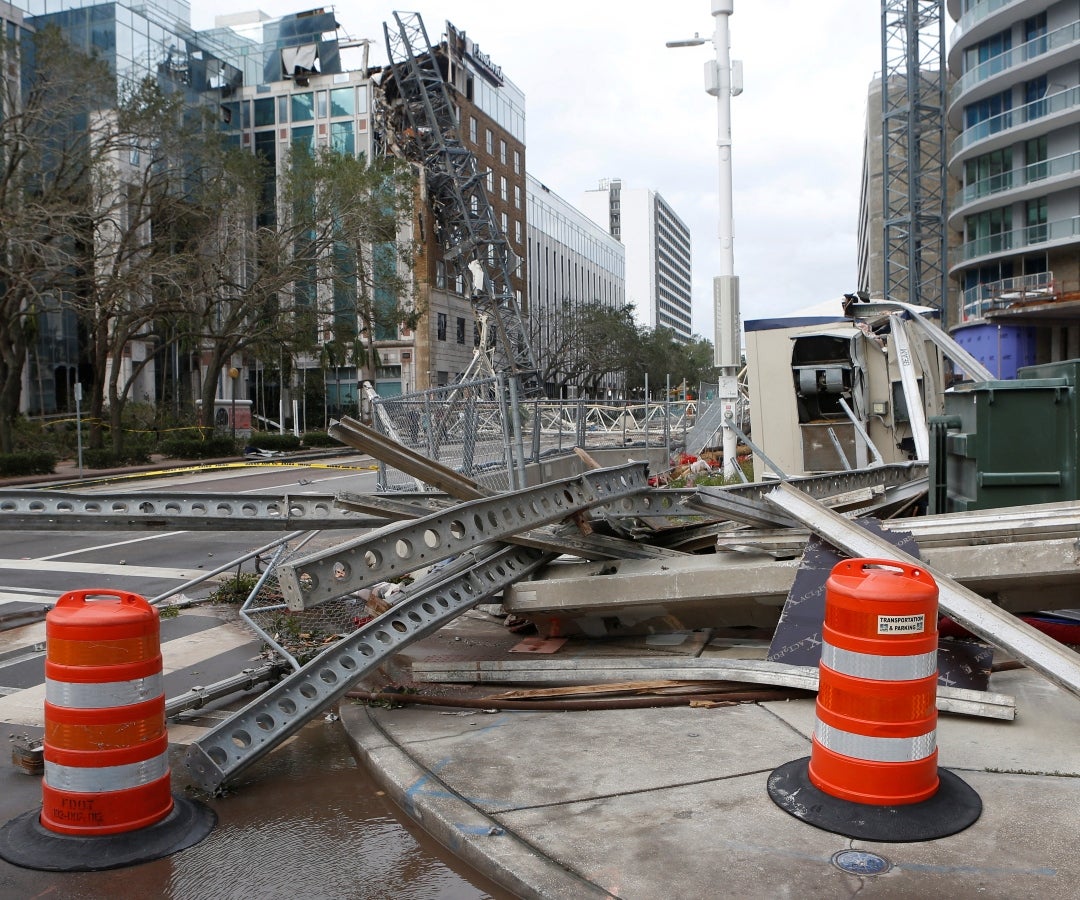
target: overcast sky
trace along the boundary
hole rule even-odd
[[[693,244],[693,331],[712,340],[712,279],[719,267],[717,101],[704,91],[704,63],[714,57],[711,0],[667,0],[642,4],[604,0],[544,0],[538,3],[447,0],[406,4],[368,0],[323,5],[335,9],[340,26],[351,39],[372,38],[372,65],[387,61],[382,25],[396,11],[420,13],[433,44],[442,36],[446,19],[468,34],[526,95],[526,164],[531,174],[574,205],[603,178],[621,178],[625,188],[647,187],[660,193],[689,227]],[[817,306],[856,288],[856,230],[867,88],[881,66],[879,3],[871,0],[735,0],[730,25],[731,58],[743,61],[744,93],[731,99],[735,274],[739,276],[743,320],[766,318]],[[194,28],[211,28],[215,15],[259,8],[273,17],[316,7],[310,0],[191,0]],[[709,41],[702,47],[667,49],[664,42],[693,37],[696,32]]]

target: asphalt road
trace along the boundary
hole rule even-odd
[[[400,898],[459,900],[506,896],[407,823],[352,758],[339,726],[319,716],[282,748],[260,763],[233,795],[209,800],[219,819],[212,834],[196,847],[157,861],[118,870],[86,873],[54,873],[20,869],[0,859],[0,896],[46,896],[84,900],[119,896],[170,897],[180,900],[259,897]],[[0,724],[8,734],[41,737],[44,688],[44,613],[67,590],[130,590],[149,598],[183,587],[191,580],[272,542],[284,532],[234,530],[226,522],[222,531],[30,531],[5,529],[0,515]],[[205,493],[252,494],[374,492],[375,476],[370,458],[355,457],[296,467],[211,468],[157,476],[94,481],[79,488],[80,493]],[[197,685],[209,685],[265,661],[263,642],[237,620],[235,608],[197,605],[160,622],[166,696],[173,699]],[[182,746],[218,724],[251,697],[242,693],[184,714],[168,726],[173,752],[174,791],[183,779]],[[0,827],[41,801],[40,780],[7,763],[0,767]],[[217,580],[182,590],[191,600],[207,596]],[[318,535],[323,544],[357,537],[345,530]],[[11,628],[11,619],[26,612],[39,620]]]

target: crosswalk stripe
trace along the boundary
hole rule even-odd
[[[219,625],[161,643],[163,676],[198,665],[251,642],[253,638],[251,632],[238,623],[223,622]],[[44,727],[45,680],[39,684],[23,689],[0,689],[0,721],[7,725],[30,727]],[[208,729],[194,725],[169,723],[170,742],[184,744],[189,743]],[[20,635],[22,645],[32,645],[36,640],[24,630]],[[41,639],[44,640],[44,622],[27,628],[41,631]]]
[[[63,572],[106,575],[115,575],[133,577],[148,577],[171,578],[186,581],[205,574],[201,569],[190,569],[83,562],[65,562],[57,560],[49,560],[46,565],[42,560],[32,559],[12,559],[0,558],[0,570],[25,571],[40,571],[45,567],[52,574]]]

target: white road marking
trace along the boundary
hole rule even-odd
[[[182,531],[175,531],[145,535],[107,544],[68,551],[50,556],[39,557],[35,558],[42,561],[49,561],[91,552],[123,546],[187,533]]]
[[[254,640],[252,633],[239,624],[224,622],[218,626],[162,643],[163,675],[197,665],[218,655],[235,649]],[[45,683],[0,696],[0,721],[7,725],[44,727]],[[169,723],[170,743],[188,744],[209,729],[187,724],[174,725]],[[25,631],[21,636],[26,644],[29,640]]]
[[[91,574],[122,575],[132,577],[155,577],[188,580],[206,574],[203,570],[144,566],[109,564],[86,562],[63,562],[49,561],[47,569],[50,573],[65,572]],[[0,559],[0,570],[29,571],[42,571],[42,559]]]

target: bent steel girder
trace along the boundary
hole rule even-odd
[[[528,548],[482,546],[403,589],[404,599],[388,611],[337,643],[188,746],[184,763],[198,786],[210,794],[281,744],[322,710],[339,700],[358,682],[407,645],[435,632],[468,609],[546,564],[553,556]]]
[[[408,522],[392,524],[342,545],[278,567],[278,584],[288,607],[294,612],[326,602],[379,582],[396,578],[492,541],[506,540],[525,530],[566,518],[593,507],[648,488],[646,463],[630,463],[619,467],[592,470],[572,477],[513,492],[471,500]]]

